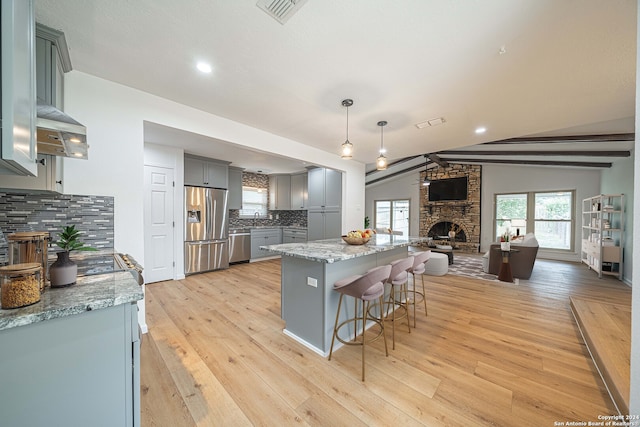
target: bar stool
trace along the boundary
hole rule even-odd
[[[389,298],[386,304],[386,320],[389,320],[389,307],[393,308],[392,317],[392,349],[395,349],[395,325],[397,321],[406,318],[409,334],[410,332],[410,312],[408,307],[409,301],[407,289],[408,277],[408,271],[413,265],[414,257],[410,256],[404,259],[394,261],[390,264],[391,270],[387,281],[391,286]],[[396,313],[398,307],[404,308],[404,314],[397,316]],[[396,302],[396,292],[399,291],[399,300]]]
[[[336,338],[345,345],[362,345],[362,381],[365,381],[365,349],[367,340],[365,339],[366,321],[371,320],[380,326],[380,332],[368,342],[374,342],[382,335],[384,340],[386,357],[388,355],[388,351],[383,319],[382,318],[382,309],[380,312],[380,318],[376,318],[369,313],[370,305],[370,301],[378,299],[381,307],[383,307],[384,283],[388,278],[391,270],[391,266],[387,265],[372,269],[363,275],[353,276],[339,281],[334,284],[334,291],[339,292],[340,296],[328,360],[331,360],[334,343]],[[355,301],[354,317],[345,320],[338,324],[342,300],[345,295],[354,297]],[[354,341],[347,341],[338,336],[339,329],[352,322],[354,323]],[[362,321],[362,341],[357,340],[359,321]],[[362,301],[362,317],[358,318],[358,300]]]
[[[412,274],[413,290],[413,303],[414,329],[416,326],[416,305],[418,301],[416,299],[416,294],[420,295],[424,304],[425,311],[425,315],[428,315],[427,311],[426,300],[426,295],[425,291],[424,282],[425,264],[429,259],[431,255],[431,250],[421,252],[417,252],[413,254],[414,258],[413,266],[408,271]],[[422,292],[416,291],[416,283],[415,279],[416,274],[420,275],[422,282]]]

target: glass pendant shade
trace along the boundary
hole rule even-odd
[[[350,159],[352,158],[353,148],[353,144],[352,144],[347,140],[342,144],[341,149],[341,158],[344,159]]]
[[[376,124],[380,127],[381,131],[381,142],[379,154],[380,152],[380,154],[376,162],[376,169],[379,170],[386,170],[387,168],[387,160],[383,153],[385,152],[385,150],[383,144],[383,127],[387,125],[387,121],[380,121]]]
[[[341,104],[342,106],[346,108],[346,114],[347,118],[346,123],[346,137],[345,141],[341,146],[341,159],[351,159],[353,152],[353,144],[349,140],[349,118],[348,111],[349,107],[353,105],[353,100],[349,99],[344,99]]]

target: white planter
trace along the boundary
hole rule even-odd
[[[501,250],[504,251],[510,251],[510,242],[501,242]]]

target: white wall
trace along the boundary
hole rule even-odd
[[[409,235],[414,236],[419,236],[419,210],[420,206],[419,193],[419,187],[417,183],[419,179],[419,172],[411,172],[393,179],[386,180],[378,183],[366,186],[365,197],[365,215],[369,216],[371,223],[370,227],[374,227],[374,204],[375,200],[410,199],[409,225]],[[362,225],[356,228],[362,228]]]
[[[500,165],[487,165],[482,168],[481,203],[481,252],[486,251],[494,240],[493,233],[494,196],[498,193],[508,193],[538,191],[576,190],[576,200],[575,213],[576,225],[574,247],[574,251],[568,253],[541,249],[538,253],[538,257],[543,258],[580,262],[581,232],[581,200],[594,195],[600,194],[600,170],[590,170],[548,167],[524,167]]]
[[[339,156],[223,118],[77,71],[73,71],[65,75],[65,111],[88,128],[87,140],[90,146],[88,161],[65,159],[64,168],[65,191],[71,194],[104,195],[113,196],[115,200],[115,249],[130,254],[138,260],[144,260],[143,211],[144,163],[144,122],[148,121],[227,141],[251,148],[262,150],[267,146],[273,153],[302,160],[310,163],[343,171],[343,231],[361,227],[364,215],[364,164],[353,161],[343,161]]]
[[[633,207],[634,195],[633,197],[634,187],[633,181],[634,171],[634,160],[632,156],[615,162],[611,168],[602,171],[601,186],[601,194],[625,194],[625,239],[623,247],[624,258],[623,271],[624,282],[632,284],[633,264],[633,215],[634,211]]]

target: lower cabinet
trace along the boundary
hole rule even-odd
[[[263,228],[259,229],[251,229],[251,260],[265,257],[274,256],[272,253],[260,249],[260,246],[280,244],[282,243],[282,233],[280,228]]]
[[[288,229],[286,228],[282,230],[282,243],[307,243],[307,231],[302,229],[296,228]]]
[[[140,339],[137,320],[137,305],[128,303],[102,309],[87,311],[83,313],[44,321],[0,331],[0,376],[2,383],[0,390],[0,424],[7,426],[82,426],[93,425],[116,426],[140,426]]]
[[[339,210],[323,211],[316,211],[309,210],[308,215],[307,232],[309,241],[325,239],[340,238],[342,228],[341,221],[341,213]]]

